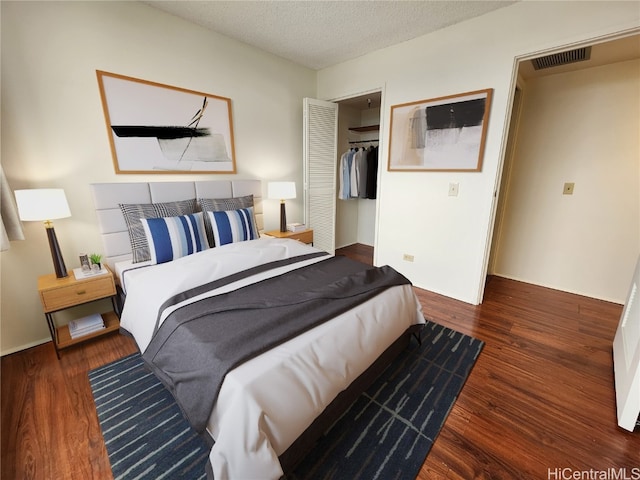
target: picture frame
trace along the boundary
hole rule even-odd
[[[391,106],[388,171],[457,171],[476,172],[481,170],[493,89],[480,90]]]
[[[79,253],[79,257],[81,268],[81,269],[84,273],[91,270],[91,264],[89,260],[89,255],[85,253],[81,253],[80,255]]]
[[[100,93],[115,172],[119,174],[169,174],[192,173],[229,174],[236,173],[235,154],[231,102],[228,98],[103,71],[96,70]]]

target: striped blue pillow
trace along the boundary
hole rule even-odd
[[[202,212],[174,217],[152,218],[145,218],[141,219],[149,247],[152,263],[156,264],[168,262],[209,248],[206,236]]]
[[[253,207],[249,207],[236,210],[220,211],[210,211],[206,212],[209,217],[216,246],[243,241],[257,239],[259,235],[255,228]]]

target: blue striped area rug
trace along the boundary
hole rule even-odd
[[[428,453],[483,347],[483,342],[429,321],[421,333],[421,346],[415,340],[352,405],[348,411],[325,433],[313,450],[297,467],[290,479],[341,480],[346,478],[366,480],[415,479]]]
[[[415,341],[390,365],[376,382],[354,402],[350,408],[324,435],[313,450],[287,478],[292,480],[305,479],[408,479],[415,478],[484,345],[481,341],[429,321],[423,330],[421,346]],[[114,478],[118,480],[174,478],[185,479],[205,478],[204,470],[208,457],[208,447],[202,438],[190,428],[170,394],[145,367],[139,355],[135,354],[88,373]]]
[[[110,462],[114,480],[153,479],[206,479],[205,466],[208,459],[209,447],[183,416],[173,397],[156,376],[147,369],[139,354],[135,354],[88,372],[99,421]]]

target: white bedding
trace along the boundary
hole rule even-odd
[[[280,478],[283,474],[278,458],[302,433],[330,402],[356,378],[411,325],[424,322],[419,303],[410,284],[391,288],[369,301],[239,366],[226,375],[208,423],[208,430],[216,442],[210,453],[210,462],[216,479]],[[155,326],[158,309],[166,299],[180,292],[256,265],[317,251],[313,247],[288,239],[263,238],[255,241],[237,243],[214,248],[164,264],[133,270],[126,273],[127,296],[120,325],[132,334],[142,353],[147,348]],[[257,275],[215,291],[221,293],[326,258],[322,257]]]
[[[143,268],[145,267],[154,265],[151,260],[134,264],[131,259],[115,262],[114,268],[114,272],[117,280],[126,295],[126,281],[129,277],[129,273],[125,273],[137,269]]]

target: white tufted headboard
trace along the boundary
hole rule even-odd
[[[104,246],[104,262],[113,270],[115,262],[131,258],[131,250],[128,232],[119,204],[154,203],[187,200],[195,198],[227,198],[238,197],[252,194],[254,198],[254,210],[259,231],[264,229],[262,201],[262,184],[260,180],[216,180],[212,181],[166,182],[116,183],[98,183],[90,185],[93,194],[98,223]]]

